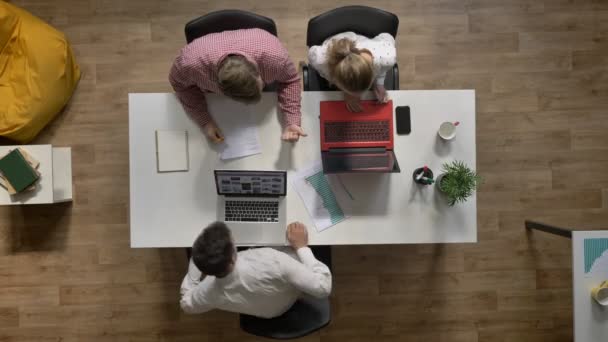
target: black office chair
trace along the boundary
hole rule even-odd
[[[219,10],[221,11],[212,12],[188,22],[185,27],[185,34],[188,43],[200,37],[208,34],[231,30],[258,28],[265,30],[273,35],[277,36],[277,30],[275,22],[270,18],[259,15],[254,13],[241,10]]]
[[[399,22],[398,17],[394,14],[380,9],[364,6],[345,6],[328,11],[309,20],[307,31],[307,46],[320,45],[328,38],[336,34],[349,31],[372,38],[381,33],[388,33],[396,38]],[[329,91],[338,89],[323,78],[319,74],[312,66],[302,63],[303,83],[304,91]],[[398,66],[396,63],[392,70],[387,73],[385,80],[385,88],[388,90],[399,90],[399,75]]]
[[[293,339],[302,337],[312,333],[328,325],[331,320],[331,311],[329,298],[319,299],[307,296],[298,300],[289,310],[279,317],[268,319],[260,318],[253,316],[243,314],[239,315],[241,329],[246,332],[258,336],[274,339]],[[327,265],[331,269],[331,246],[316,246],[311,248],[316,258]]]
[[[187,43],[191,43],[195,39],[208,34],[231,30],[258,28],[266,31],[277,37],[277,28],[275,22],[270,18],[259,15],[251,12],[240,10],[219,10],[221,11],[212,12],[188,22],[185,27],[185,34]],[[276,84],[273,83],[265,86],[263,91],[276,91]]]

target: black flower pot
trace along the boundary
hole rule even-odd
[[[431,185],[425,182],[424,182],[423,178],[427,177],[425,178],[433,179],[433,173],[431,169],[427,168],[427,169],[424,173],[423,177],[421,179],[417,180],[416,178],[420,172],[421,172],[425,169],[423,168],[418,168],[416,169],[415,169],[412,176],[415,183],[422,185]]]
[[[441,188],[441,183],[444,177],[445,177],[445,173],[443,173],[439,175],[435,181],[436,188],[438,189],[440,193],[444,194],[443,190]]]

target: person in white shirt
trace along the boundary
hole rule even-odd
[[[332,285],[332,277],[328,267],[316,259],[308,246],[308,236],[306,227],[297,221],[287,226],[287,238],[291,246],[286,252],[271,248],[253,248],[237,253],[229,228],[222,222],[214,222],[205,228],[193,244],[188,273],[183,280],[181,287],[181,297],[180,306],[187,313],[195,314],[217,309],[251,315],[264,318],[271,318],[279,316],[288,310],[301,295],[305,294],[320,298],[329,296]]]
[[[325,40],[322,45],[310,47],[308,55],[309,62],[321,76],[344,92],[346,105],[349,110],[355,112],[361,111],[360,98],[362,92],[372,88],[379,102],[386,103],[389,99],[384,84],[386,74],[396,64],[396,51],[394,38],[389,33],[382,33],[371,39],[353,32],[345,32],[333,36]]]

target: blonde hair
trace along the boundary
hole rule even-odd
[[[250,103],[258,102],[261,98],[261,90],[258,84],[259,71],[255,65],[248,61],[245,57],[238,55],[230,55],[223,60],[218,69],[218,80],[219,86],[224,95],[241,102]]]
[[[361,55],[362,52],[370,52],[366,49],[360,49],[356,48],[355,43],[347,38],[343,38],[339,40],[332,40],[327,52],[329,70],[332,81],[341,89],[352,92],[361,92],[369,89],[373,80],[373,72],[372,63]]]

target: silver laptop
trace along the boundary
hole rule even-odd
[[[218,208],[218,220],[226,222],[232,231],[235,242],[240,244],[255,243],[262,241],[266,244],[284,244],[285,239],[286,215],[285,200],[287,185],[287,171],[222,170],[214,170],[216,187],[219,199]]]

